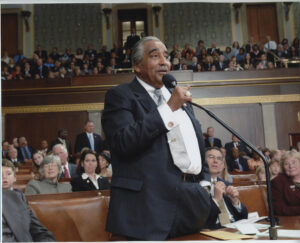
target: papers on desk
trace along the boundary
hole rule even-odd
[[[300,240],[300,230],[292,230],[282,229],[278,229],[277,232],[277,237],[280,238],[299,238]],[[269,230],[267,230],[263,232],[259,232],[259,234],[257,234],[257,236],[262,237],[268,237],[269,235]]]
[[[213,231],[203,231],[199,232],[201,233],[208,236],[218,239],[223,240],[238,240],[247,239],[251,239],[255,238],[253,236],[245,235],[234,233],[229,232],[220,230],[217,230]]]
[[[247,224],[247,225],[251,224],[255,224],[254,223],[263,219],[267,218],[267,216],[259,217],[258,213],[256,212],[252,212],[254,213],[249,213],[248,215],[248,219],[244,219],[228,224],[225,225],[226,228],[231,228],[235,229],[239,226],[243,224]],[[262,229],[257,226],[254,227],[257,229]]]

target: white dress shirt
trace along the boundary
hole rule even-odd
[[[171,96],[169,91],[164,85],[161,89],[165,102],[157,108],[159,112],[166,127],[169,131],[167,134],[170,149],[173,159],[174,163],[182,172],[192,174],[200,174],[202,167],[201,158],[199,146],[196,134],[192,123],[189,117],[185,111],[181,108],[173,112],[167,103]],[[143,81],[137,77],[137,79],[140,83],[146,90],[155,102],[154,94],[155,88]]]
[[[96,188],[98,191],[99,189],[98,181],[97,181],[100,176],[96,174],[95,173],[96,179],[95,181],[93,178],[92,178],[87,175],[89,174],[83,173],[81,176],[83,180],[85,180],[89,178]]]

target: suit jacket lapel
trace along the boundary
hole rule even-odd
[[[148,93],[138,81],[136,78],[128,85],[137,99],[142,105],[145,109],[147,111],[149,111],[155,109],[157,106],[153,100]]]

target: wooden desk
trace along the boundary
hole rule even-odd
[[[281,226],[281,227],[277,229],[292,229],[299,230],[300,228],[300,216],[279,216],[279,226]],[[201,240],[218,240],[212,237],[206,236],[200,233],[195,233],[197,234],[194,234],[178,237],[170,239],[170,241],[182,241]],[[236,232],[234,231],[236,230],[224,228],[226,229],[220,229],[230,232]],[[278,240],[294,240],[291,238],[278,238]],[[269,240],[269,238],[261,238],[261,237],[257,239],[260,240]],[[265,223],[265,221],[261,222],[264,223]]]

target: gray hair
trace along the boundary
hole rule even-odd
[[[59,171],[58,174],[57,179],[59,179],[62,172],[62,170],[61,161],[59,156],[51,155],[49,155],[45,157],[41,163],[39,170],[40,178],[42,181],[45,177],[44,170],[44,166],[51,163],[56,163],[58,167]]]
[[[61,144],[57,144],[53,146],[52,151],[52,152],[57,148],[61,148],[67,155],[68,153],[68,152],[66,148],[66,147]]]
[[[161,40],[156,37],[152,36],[147,36],[138,41],[133,48],[131,56],[132,60],[132,66],[138,65],[143,59],[144,51],[144,43],[150,41],[156,41],[161,42]]]

